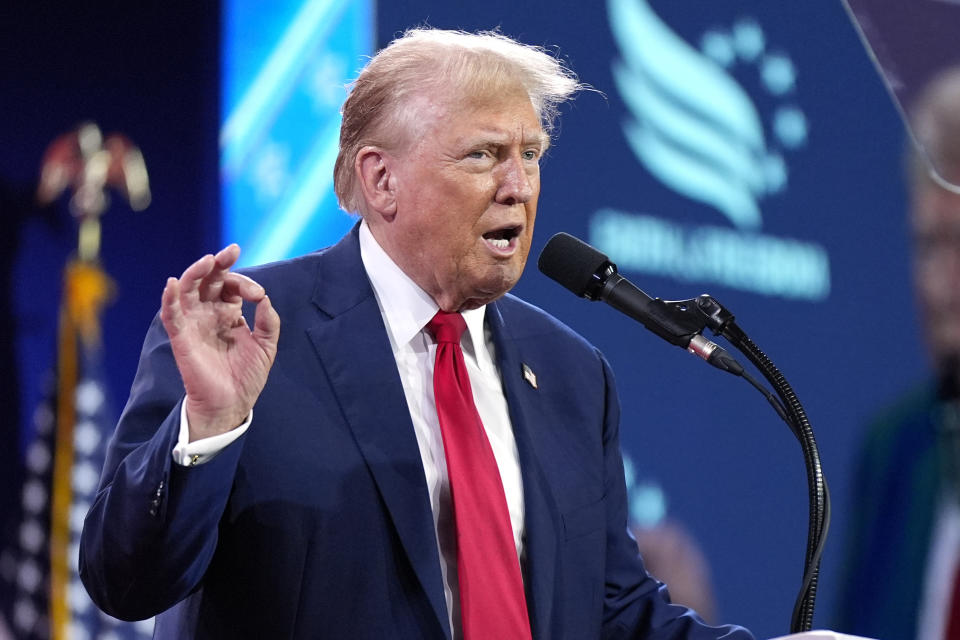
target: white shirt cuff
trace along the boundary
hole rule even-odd
[[[181,402],[180,425],[177,443],[172,452],[172,456],[175,463],[182,466],[194,466],[206,463],[243,434],[252,423],[252,409],[244,422],[230,431],[191,442],[189,440],[189,428],[186,411],[185,402]]]

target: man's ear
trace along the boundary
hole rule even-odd
[[[355,165],[355,170],[359,179],[364,199],[369,213],[375,214],[389,220],[395,216],[397,210],[396,189],[396,179],[391,172],[392,158],[380,147],[368,146],[361,149],[356,156]]]

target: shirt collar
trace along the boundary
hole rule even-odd
[[[366,223],[362,220],[359,231],[361,258],[379,304],[394,353],[420,333],[439,308],[435,301],[401,270],[377,242]],[[482,370],[492,363],[486,348],[484,325],[486,305],[462,313],[467,327],[468,347]]]

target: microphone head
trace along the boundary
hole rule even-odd
[[[616,272],[616,267],[608,257],[588,244],[571,235],[562,232],[554,235],[545,246],[538,259],[538,267],[541,272],[553,279],[580,297],[597,299],[597,293],[608,276]]]

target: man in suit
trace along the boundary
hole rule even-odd
[[[235,274],[236,245],[202,258],[166,284],[159,316],[147,335],[136,379],[110,448],[97,498],[86,519],[81,546],[81,575],[96,604],[118,618],[157,616],[156,636],[163,638],[636,638],[750,638],[739,627],[708,627],[686,608],[670,604],[664,587],[646,573],[626,529],[626,501],[618,435],[618,406],[610,368],[596,349],[545,313],[507,294],[522,272],[530,246],[539,189],[539,167],[557,105],[580,88],[573,74],[551,56],[498,35],[414,29],[379,53],[360,74],[345,104],[335,184],[342,206],[363,219],[337,246],[296,259]]]
[[[942,178],[960,185],[960,67],[953,67],[934,76],[911,107],[911,129],[923,152],[911,150],[909,165],[910,206],[909,217],[913,248],[914,285],[926,340],[936,377],[905,394],[869,424],[861,450],[854,491],[854,506],[846,565],[847,574],[839,602],[838,630],[874,637],[935,639],[960,637],[960,285],[960,194],[943,186]],[[927,155],[942,177],[934,180],[930,163],[922,157]]]

